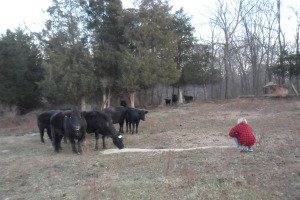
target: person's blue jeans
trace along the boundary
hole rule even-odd
[[[236,148],[242,151],[253,151],[253,150],[252,146],[246,146],[240,145],[236,137],[234,137],[233,140],[234,144]]]
[[[241,146],[238,141],[236,137],[234,137],[233,140],[235,147],[239,149]]]

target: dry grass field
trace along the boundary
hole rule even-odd
[[[85,144],[83,156],[72,154],[70,144],[63,144],[63,149],[59,154],[55,154],[50,141],[45,134],[45,144],[41,144],[36,124],[36,112],[20,117],[8,116],[0,119],[0,199],[9,200],[26,199],[58,199],[107,200],[164,200],[233,199],[252,200],[265,199],[269,200],[300,199],[300,99],[234,99],[227,101],[220,101],[207,103],[195,102],[180,106],[162,107],[150,109],[145,121],[140,123],[140,133],[132,135],[125,132],[124,137],[124,143],[127,148],[160,149],[181,149],[212,146],[233,146],[232,140],[228,135],[230,128],[235,125],[238,116],[245,116],[254,129],[257,139],[254,153],[242,153],[233,148],[214,148],[183,151],[143,152],[125,152],[110,154],[104,154],[102,149],[98,151],[93,150],[94,142],[94,135],[88,135]],[[107,139],[107,149],[116,149],[111,140]]]

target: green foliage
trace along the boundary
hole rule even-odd
[[[47,23],[47,28],[43,33],[43,41],[45,44],[45,58],[44,67],[46,71],[46,78],[41,84],[45,95],[49,101],[53,103],[64,102],[78,103],[81,96],[88,96],[96,90],[96,79],[94,73],[94,69],[92,65],[92,59],[88,49],[88,45],[86,42],[86,35],[84,35],[85,31],[83,31],[83,23],[84,13],[80,6],[79,1],[72,1],[63,0],[59,1],[55,1],[53,6],[48,9],[51,18]]]
[[[221,72],[213,67],[211,64],[211,53],[210,55],[208,46],[204,45],[198,45],[193,48],[194,49],[193,53],[192,53],[189,61],[182,70],[181,83],[186,84],[196,84],[201,85],[214,84],[220,81],[221,79]]]
[[[283,51],[282,55],[278,58],[276,65],[273,66],[272,70],[273,74],[277,75],[278,76],[283,79],[287,77],[293,77],[291,76],[297,77],[300,73],[300,55],[298,54],[290,54],[286,51]]]
[[[290,76],[294,76],[297,77],[300,73],[300,55],[299,53],[297,54],[290,54],[288,60],[290,68],[289,66],[289,72]]]
[[[123,62],[122,65],[123,66],[121,79],[119,81],[119,86],[128,91],[132,92],[141,89],[146,89],[152,87],[158,83],[171,84],[179,80],[179,69],[176,68],[176,63],[174,59],[176,55],[175,33],[170,25],[172,22],[172,16],[170,13],[170,8],[167,3],[163,3],[160,1],[151,0],[153,1],[141,1],[140,6],[138,10],[133,9],[125,10],[124,13],[124,20],[126,44]]]
[[[19,29],[12,33],[9,29],[4,36],[3,34],[0,40],[0,102],[11,105],[17,105],[21,111],[25,111],[29,109],[33,108],[39,105],[41,94],[37,84],[38,81],[42,80],[43,76],[43,71],[41,65],[42,61],[41,54],[37,47],[34,43],[34,38],[26,33]]]
[[[177,67],[181,69],[183,68],[185,63],[187,63],[190,58],[194,44],[198,41],[196,39],[193,35],[193,31],[194,33],[195,29],[191,24],[191,18],[187,16],[184,12],[182,8],[180,10],[176,11],[173,17],[172,29],[174,29],[176,34],[176,40],[177,50],[177,54],[175,58],[177,63]]]
[[[120,45],[125,42],[123,36],[124,32],[122,13],[122,4],[120,0],[92,0],[85,4],[87,5],[85,6],[88,17],[87,19],[88,23],[88,30],[92,31],[91,37],[92,49],[94,58],[94,64],[96,76],[100,79],[109,79],[114,81],[120,76],[119,71],[121,59],[121,49]],[[101,82],[98,82],[100,88],[101,87]]]
[[[176,46],[177,46],[175,59],[177,66],[177,68],[181,70],[180,78],[178,82],[175,84],[182,85],[183,85],[189,82],[186,82],[188,70],[192,68],[191,67],[186,65],[191,64],[191,57],[193,48],[197,41],[195,37],[193,36],[194,28],[191,24],[191,18],[187,16],[186,15],[183,10],[184,9],[179,9],[181,10],[176,11],[173,17],[172,29],[175,30],[176,40]],[[195,60],[195,56],[193,57],[194,61],[192,61],[193,63]],[[190,71],[191,75],[193,75],[192,71]]]

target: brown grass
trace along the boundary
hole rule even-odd
[[[228,101],[221,101],[208,103],[196,102],[177,107],[165,107],[152,109],[147,115],[145,122],[141,122],[139,134],[124,134],[124,143],[127,148],[189,148],[213,145],[232,145],[232,141],[228,136],[228,132],[239,116],[245,116],[254,129],[258,140],[253,153],[240,153],[235,148],[213,149],[203,149],[191,151],[175,152],[158,152],[110,154],[106,155],[94,150],[94,135],[88,135],[84,148],[84,154],[79,156],[72,154],[70,144],[63,144],[63,149],[59,154],[55,154],[49,140],[45,135],[46,144],[42,144],[37,133],[36,120],[34,114],[23,117],[11,117],[1,118],[0,149],[0,199],[112,199],[116,200],[155,199],[263,199],[300,199],[300,152],[299,148],[300,140],[300,101],[296,99],[235,99]],[[110,139],[107,139],[107,148],[116,148]]]

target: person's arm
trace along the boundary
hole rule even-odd
[[[238,129],[238,125],[234,127],[230,130],[229,135],[231,137],[235,137],[239,134]]]

